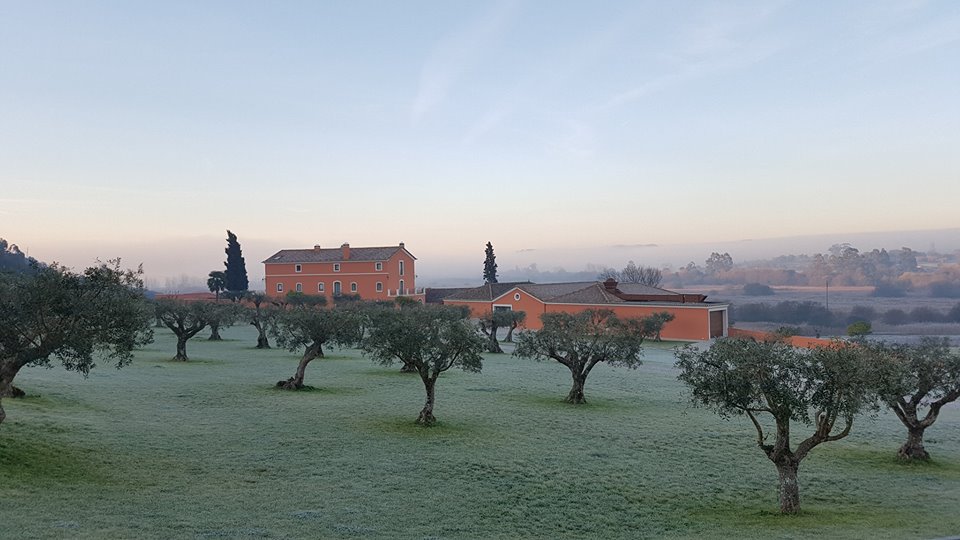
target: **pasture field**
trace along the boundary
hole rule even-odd
[[[225,342],[190,341],[188,363],[173,363],[174,339],[165,329],[126,369],[98,366],[87,379],[61,369],[27,368],[15,381],[29,397],[3,400],[9,418],[0,428],[0,538],[413,538],[936,538],[960,532],[960,409],[950,407],[928,433],[927,446],[935,461],[924,465],[902,465],[894,457],[906,433],[891,413],[860,418],[847,439],[817,447],[800,468],[802,514],[790,517],[777,515],[776,470],[756,446],[754,430],[746,419],[722,420],[711,412],[689,407],[675,372],[670,344],[648,344],[643,367],[633,371],[598,365],[587,382],[587,406],[562,404],[570,383],[569,372],[558,364],[520,360],[507,355],[485,355],[484,373],[447,372],[437,384],[436,428],[414,426],[424,395],[418,378],[371,362],[353,350],[334,350],[308,367],[306,382],[315,389],[298,393],[276,390],[272,384],[293,374],[299,355],[282,350],[256,351],[253,328],[225,328]],[[795,442],[809,429],[796,427]]]

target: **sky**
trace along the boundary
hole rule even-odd
[[[960,193],[960,2],[512,1],[198,2],[0,1],[0,235],[39,259],[83,267],[98,257],[141,263],[154,282],[206,273],[223,265],[226,228],[239,235],[251,273],[263,273],[259,262],[281,248],[407,244],[429,276],[482,267],[484,243],[493,241],[501,265],[526,264],[535,252],[549,253],[573,270],[587,263],[622,265],[621,254],[581,256],[600,247],[710,245],[753,239],[957,228]]]

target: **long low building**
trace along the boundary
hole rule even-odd
[[[661,337],[668,340],[698,341],[727,336],[729,303],[706,302],[706,295],[681,293],[639,284],[618,283],[611,278],[603,282],[583,282],[538,284],[527,282],[485,284],[477,288],[445,290],[429,289],[426,298],[442,301],[445,305],[460,305],[469,307],[472,316],[477,317],[494,310],[504,309],[527,312],[525,328],[536,330],[542,327],[540,315],[544,313],[557,312],[575,313],[592,309],[606,309],[612,311],[619,317],[642,317],[665,311],[676,317],[664,327]]]

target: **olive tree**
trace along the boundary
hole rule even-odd
[[[81,275],[59,265],[39,267],[31,274],[14,274],[0,271],[0,398],[12,393],[14,378],[23,367],[32,365],[49,366],[52,358],[58,360],[66,369],[87,375],[98,359],[110,360],[119,368],[131,362],[133,350],[152,341],[151,313],[144,297],[141,270],[122,270],[119,259],[89,267]],[[5,418],[5,413],[0,405],[0,424]]]
[[[385,365],[391,365],[395,360],[411,367],[419,374],[426,393],[426,401],[416,420],[418,424],[429,426],[435,423],[434,411],[436,383],[440,374],[454,367],[473,372],[480,372],[482,367],[481,353],[484,348],[484,341],[466,319],[463,310],[441,306],[421,306],[413,308],[381,311],[373,318],[362,346],[364,354]]]
[[[243,314],[243,309],[241,305],[236,303],[214,303],[207,305],[207,323],[211,330],[211,334],[208,338],[209,341],[223,341],[219,331],[223,327],[228,327],[234,325]]]
[[[286,390],[299,390],[303,388],[306,366],[314,359],[324,357],[323,347],[325,344],[344,345],[352,344],[356,339],[359,322],[357,311],[340,308],[327,308],[319,304],[305,303],[289,307],[279,312],[272,330],[278,346],[293,351],[303,348],[304,352],[299,362],[294,376],[277,382],[277,386]]]
[[[891,408],[907,429],[907,439],[898,451],[898,458],[905,460],[928,460],[930,457],[923,444],[924,431],[934,424],[944,406],[960,398],[960,355],[951,352],[948,338],[928,338],[915,345],[896,344],[890,345],[882,343],[864,345],[870,348],[877,366],[881,366],[878,393],[884,404]]]
[[[573,385],[565,401],[575,404],[585,404],[584,385],[589,374],[598,363],[604,362],[611,365],[635,368],[641,364],[642,344],[644,340],[643,319],[620,319],[610,310],[588,310],[575,314],[560,312],[541,314],[542,329],[534,332],[529,331],[519,335],[514,355],[523,358],[532,358],[538,360],[554,360],[570,369]]]
[[[872,370],[863,348],[853,344],[839,342],[813,349],[797,349],[781,341],[759,341],[727,338],[717,340],[706,350],[689,345],[676,351],[679,379],[689,387],[693,404],[714,410],[723,417],[742,415],[748,417],[756,430],[758,446],[775,465],[779,475],[779,504],[782,513],[792,514],[800,511],[798,471],[801,461],[818,445],[846,437],[850,433],[855,415],[874,406]],[[794,446],[791,440],[793,423],[813,426],[813,432]]]
[[[216,304],[204,301],[188,301],[165,298],[156,301],[156,315],[162,323],[174,333],[177,338],[176,353],[172,360],[177,361],[188,361],[187,348],[187,342],[210,324]]]
[[[506,325],[508,329],[504,341],[508,343],[513,343],[513,337],[515,330],[523,327],[526,319],[526,312],[509,310],[504,312]]]
[[[508,327],[512,324],[511,311],[507,310],[493,310],[485,313],[480,316],[478,322],[478,327],[485,337],[485,351],[491,353],[504,353],[498,342],[498,333],[500,328]]]
[[[246,308],[246,318],[249,323],[256,328],[258,335],[256,348],[261,349],[271,349],[267,334],[272,325],[277,313],[277,306],[270,302],[270,297],[261,292],[255,292],[245,294],[245,299],[249,302],[250,306]]]

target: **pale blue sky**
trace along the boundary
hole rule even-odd
[[[199,269],[218,265],[226,227],[264,250],[246,254],[250,265],[278,249],[314,245],[382,245],[405,241],[426,265],[475,257],[487,240],[495,242],[502,262],[521,249],[589,248],[607,244],[672,244],[829,233],[957,227],[960,195],[960,2],[446,2],[0,2],[0,235],[42,257],[83,265],[63,254],[82,246],[98,257],[124,253],[131,244],[175,245],[209,237],[217,247]],[[146,261],[148,273],[178,274],[159,259]],[[195,259],[169,246],[165,259]]]

